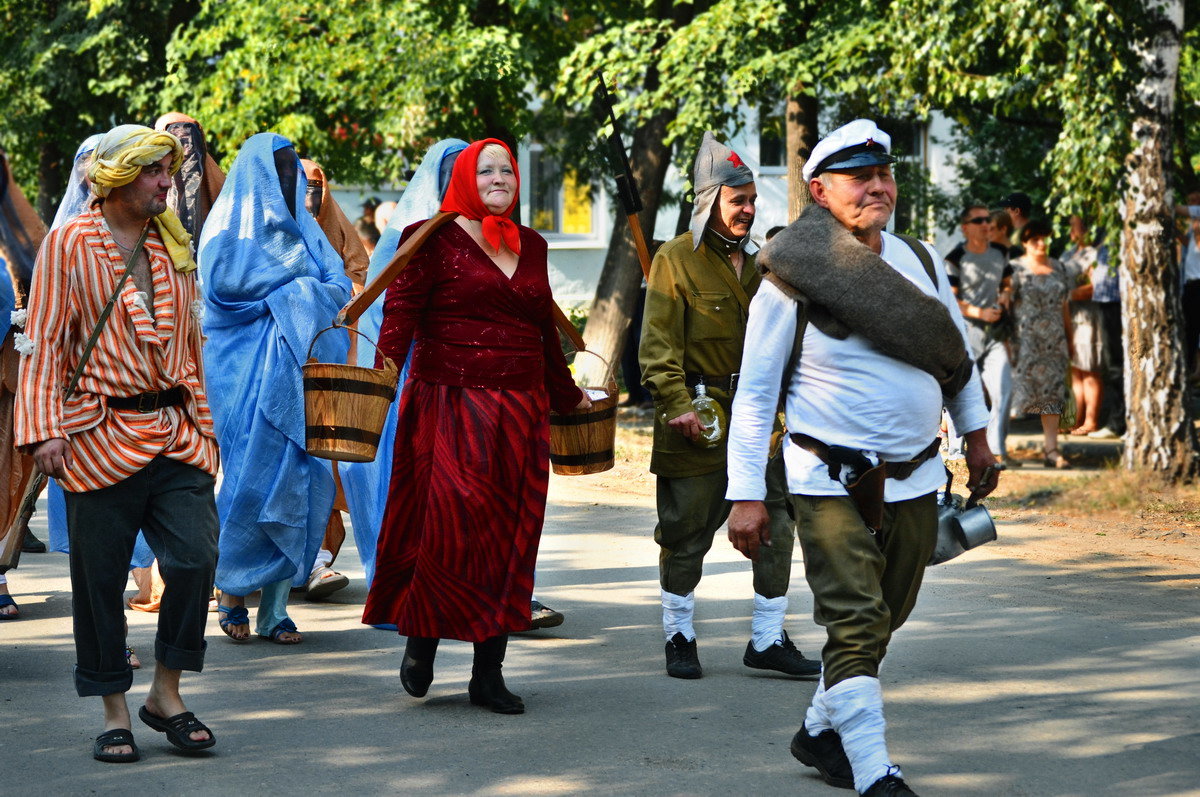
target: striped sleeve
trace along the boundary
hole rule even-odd
[[[70,288],[66,273],[70,262],[67,249],[70,239],[59,230],[46,237],[39,252],[27,303],[28,315],[25,332],[29,339],[21,358],[20,381],[15,410],[15,446],[28,446],[54,438],[67,439],[62,427],[62,379],[64,358],[70,350]]]

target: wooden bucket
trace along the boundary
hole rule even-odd
[[[552,411],[550,415],[550,457],[553,473],[560,475],[586,475],[606,471],[614,466],[614,452],[618,391],[612,366],[598,354],[585,350],[580,352],[599,357],[607,367],[607,386],[589,388],[606,391],[608,397],[594,402],[589,409],[560,414]]]
[[[312,358],[312,348],[319,336],[332,329],[345,329],[361,336],[374,346],[374,341],[352,328],[335,324],[318,332],[310,346],[306,363],[302,365],[306,421],[306,451],[313,456],[337,461],[366,462],[375,460],[383,426],[390,406],[395,397],[398,380],[398,371],[391,358],[384,358],[384,368],[377,369],[334,363],[319,363]]]

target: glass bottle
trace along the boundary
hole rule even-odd
[[[727,418],[724,410],[718,402],[707,394],[706,387],[702,383],[695,386],[696,395],[692,402],[693,408],[698,420],[702,427],[701,434],[693,443],[702,448],[712,448],[718,446],[724,439],[727,428]]]

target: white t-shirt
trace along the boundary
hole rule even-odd
[[[941,389],[932,375],[880,352],[861,335],[852,334],[843,341],[828,337],[812,324],[807,325],[797,374],[793,374],[785,407],[788,431],[807,434],[824,442],[874,453],[886,461],[907,461],[925,449],[937,436],[943,404]],[[765,472],[768,446],[784,370],[794,342],[797,304],[770,282],[764,280],[751,303],[738,388],[733,402],[728,448],[728,487],[726,497],[730,500],[762,500],[766,495]],[[966,343],[966,328],[940,259],[927,245],[938,271],[939,287],[936,291],[919,259],[902,240],[884,232],[881,258],[929,295],[936,295],[948,309]],[[826,466],[814,455],[787,440],[783,449],[790,493],[810,495],[845,495],[844,486],[829,478]],[[939,457],[934,456],[905,480],[887,480],[884,499],[890,502],[911,499],[943,487],[946,473]],[[986,427],[989,420],[977,371],[959,394],[945,404],[957,428],[972,431]]]

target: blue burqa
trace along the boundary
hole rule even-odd
[[[204,352],[207,389],[221,451],[224,478],[216,499],[221,525],[216,585],[224,592],[240,596],[289,578],[295,587],[306,583],[331,513],[335,490],[330,463],[305,453],[305,420],[301,365],[317,332],[328,325],[350,297],[351,286],[340,259],[305,206],[306,178],[289,139],[266,132],[246,140],[204,225],[198,252],[205,304],[203,328],[208,338]],[[345,362],[348,355],[347,334],[331,330],[317,339],[311,354],[321,362]],[[274,153],[285,148],[295,162],[293,213],[282,192]]]
[[[408,362],[402,364],[396,397],[389,409],[381,435],[377,457],[372,463],[339,463],[339,472],[349,511],[356,543],[369,585],[374,576],[376,548],[390,481],[399,397],[408,372]],[[375,248],[370,261],[367,276],[368,283],[387,266],[398,249],[402,232],[409,225],[432,217],[438,210],[449,179],[455,156],[467,147],[467,142],[457,139],[447,139],[438,142],[429,150],[408,184]],[[358,330],[377,342],[381,324],[385,297],[382,293],[359,319]],[[374,367],[375,348],[360,343],[357,352],[358,366]]]

